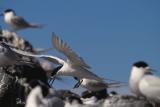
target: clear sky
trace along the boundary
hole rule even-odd
[[[51,47],[51,32],[54,32],[70,45],[72,49],[76,51],[80,56],[84,58],[87,63],[92,67],[92,71],[97,74],[101,76],[106,77],[117,80],[128,82],[130,71],[132,64],[136,61],[143,60],[147,62],[154,68],[160,71],[160,0],[0,0],[0,9],[1,13],[5,8],[11,8],[16,11],[17,15],[22,16],[29,21],[43,24],[47,25],[42,29],[32,29],[22,30],[17,33],[22,36],[33,44],[34,47],[42,47],[46,48]],[[63,88],[72,88],[75,81],[69,78],[65,78],[65,82],[55,82],[56,87]],[[0,25],[4,28],[8,29],[8,26],[3,22],[3,18],[0,18]],[[54,55],[54,52],[50,52],[50,53]],[[160,73],[156,74],[160,75]]]

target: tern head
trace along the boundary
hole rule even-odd
[[[151,72],[156,70],[151,69],[147,63],[143,61],[137,61],[139,62],[135,62],[133,65],[133,68],[134,66],[137,70],[138,69],[144,73],[151,73]]]
[[[11,13],[15,14],[15,11],[12,9],[6,9],[4,12],[4,14]]]
[[[16,14],[14,10],[12,9],[8,9],[4,10],[4,12],[0,14],[0,16],[3,16],[7,14],[11,14],[15,15]]]

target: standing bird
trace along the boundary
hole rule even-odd
[[[22,55],[33,57],[41,58],[46,59],[56,64],[61,65],[61,67],[59,69],[55,70],[54,69],[55,73],[54,75],[57,76],[61,75],[66,76],[71,76],[79,78],[77,79],[86,78],[95,80],[100,81],[104,80],[105,79],[98,76],[89,70],[90,69],[89,65],[86,64],[82,58],[83,57],[79,57],[64,41],[60,39],[53,33],[52,35],[53,35],[52,37],[53,45],[55,48],[56,49],[60,52],[64,54],[67,58],[67,60],[64,60],[54,56],[48,55],[37,55],[31,54],[27,52],[22,51],[15,49],[13,49],[13,51],[18,53]]]
[[[23,17],[17,16],[14,10],[10,9],[6,9],[2,15],[1,13],[1,17],[3,14],[4,18],[5,23],[6,23],[10,26],[12,27],[13,31],[16,31],[21,29],[30,28],[39,28],[43,27],[43,25],[30,23],[26,21]]]
[[[143,96],[140,91],[139,88],[139,83],[144,75],[144,71],[149,71],[146,69],[149,69],[148,64],[142,61],[137,61],[139,62],[135,62],[132,67],[130,77],[129,84],[131,91],[137,95],[138,97]]]
[[[151,69],[147,63],[142,61],[140,61],[133,64],[135,65],[133,69],[132,69],[130,82],[130,86],[133,92],[137,94],[138,96],[142,96],[146,98],[151,101],[158,103],[160,103],[160,78],[154,75],[153,74],[152,72],[156,70]]]
[[[160,77],[158,77],[152,74],[153,70],[154,71],[156,70],[150,69],[149,65],[148,67],[145,67],[141,69],[141,71],[143,74],[143,76],[139,83],[139,89],[142,95],[146,97],[148,99],[152,101],[160,104]]]

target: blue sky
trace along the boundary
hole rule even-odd
[[[51,32],[54,32],[70,45],[80,56],[84,58],[87,63],[92,66],[92,71],[97,74],[101,76],[106,77],[117,80],[128,82],[130,71],[132,64],[136,61],[143,60],[147,62],[154,68],[160,71],[160,9],[160,1],[158,0],[104,0],[0,0],[0,9],[1,13],[5,8],[11,8],[16,11],[17,15],[22,16],[29,21],[43,24],[47,25],[42,29],[28,29],[20,31],[17,33],[32,43],[34,47],[51,47]],[[74,81],[69,78],[65,78],[65,83],[57,82],[55,83],[56,87],[63,88],[72,88]],[[0,21],[2,27],[8,29],[8,26],[3,22],[3,18],[1,18]],[[54,55],[54,51],[49,53]],[[158,76],[160,73],[157,73]]]

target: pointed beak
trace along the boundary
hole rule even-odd
[[[149,68],[148,67],[147,72],[157,72],[157,70],[155,69]]]
[[[150,69],[151,72],[157,72],[157,70],[155,69]]]

